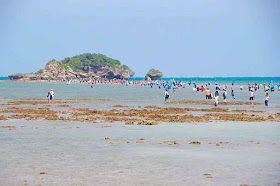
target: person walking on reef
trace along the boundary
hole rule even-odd
[[[223,96],[224,102],[227,102],[226,97],[227,99],[227,94],[226,89],[223,89]]]
[[[170,103],[168,90],[165,90],[165,102],[169,102]]]
[[[234,88],[232,87],[231,91],[231,95],[233,99],[237,99],[235,97]]]
[[[219,93],[217,90],[214,95],[214,104],[216,108],[218,105],[219,97]]]
[[[49,91],[46,98],[48,99],[48,100],[49,105],[52,101],[54,97],[54,93],[53,89],[49,89],[51,90]]]
[[[249,99],[250,100],[252,105],[253,105],[254,96],[254,92],[252,88],[249,93],[250,96]]]
[[[207,99],[210,100],[211,94],[210,90],[209,89],[208,87],[205,92],[206,97],[206,101]]]
[[[265,101],[265,106],[269,106],[268,105],[269,96],[267,92],[264,99]]]

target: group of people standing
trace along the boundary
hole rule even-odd
[[[196,90],[196,92],[202,91],[201,92],[205,91],[206,100],[210,100],[214,98],[214,105],[217,106],[218,106],[220,95],[221,86],[216,84],[216,86],[214,96],[212,94],[210,90],[207,86],[211,84],[209,83],[203,85],[199,88],[197,87],[195,83],[194,84],[194,88],[192,88]],[[168,90],[172,88],[172,84],[174,86],[186,88],[185,87],[186,84],[181,81],[179,83],[175,82],[169,83],[161,83],[156,85],[162,86],[166,89],[165,90],[164,96],[165,102],[170,102],[170,96]],[[260,90],[260,85],[258,85],[255,83],[253,83],[251,87],[249,83],[248,82],[249,92],[249,99],[253,105],[253,102],[255,98],[255,93],[259,88]],[[51,90],[47,93],[46,99],[47,98],[49,103],[51,103],[54,97],[54,93],[53,89],[49,89]],[[222,92],[222,96],[225,103],[227,100],[227,86],[225,85],[224,84]],[[265,89],[266,94],[265,95],[264,102],[265,100],[265,106],[268,106],[269,96],[268,91],[271,89]],[[234,83],[232,83],[231,92],[232,99],[235,100],[236,98],[235,99]],[[239,89],[242,90],[242,88]]]
[[[211,84],[210,83],[206,83],[206,84],[199,86],[201,87],[197,86],[194,82],[193,91],[196,92],[204,92],[205,89],[205,99],[208,100],[214,99],[214,105],[217,107],[220,99],[220,96],[221,86],[215,83],[216,86],[214,95],[212,94],[210,90],[207,86]],[[249,92],[249,100],[250,100],[252,104],[254,104],[253,102],[255,98],[255,92],[260,89],[260,85],[259,85],[256,83],[249,84],[248,82]],[[222,93],[223,101],[226,102],[227,102],[227,88],[228,88],[225,84],[222,88]],[[264,100],[265,106],[268,106],[269,96],[268,91],[272,89],[265,89],[266,94],[265,95]],[[232,83],[231,92],[231,96],[234,101],[236,98],[235,96],[234,83]],[[168,92],[168,89],[166,89],[165,92],[165,102],[170,102],[169,98],[170,96]],[[243,86],[240,86],[240,90],[243,90]]]
[[[259,84],[257,88],[257,86],[253,87],[255,88],[251,87],[249,89],[249,99],[251,102],[253,106],[253,102],[255,98],[255,90],[256,92],[259,88]],[[219,87],[216,87],[216,90],[214,98],[214,105],[216,106],[218,105],[219,97],[219,89],[220,91]],[[227,100],[227,93],[226,88],[227,90],[226,84],[223,88],[223,98],[225,103]],[[269,90],[266,90],[265,99],[264,97],[265,105],[266,106],[268,106],[269,96],[268,92],[267,91]],[[231,92],[232,99],[236,99],[235,97],[234,90],[233,86],[232,85]],[[209,99],[209,94],[210,93],[206,92],[206,99]]]
[[[214,105],[217,106],[218,106],[219,99],[220,95],[219,91],[221,90],[220,86],[216,86],[215,92],[214,95]],[[209,88],[208,87],[205,91],[206,100],[209,100],[213,98],[212,94]],[[228,101],[227,100],[227,87],[225,84],[223,87],[222,97],[223,95],[224,102]],[[235,96],[234,89],[232,85],[231,92],[232,99],[236,99]]]

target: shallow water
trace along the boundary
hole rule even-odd
[[[264,185],[276,185],[279,180],[280,151],[279,136],[280,127],[279,123],[252,123],[232,122],[222,123],[218,122],[194,124],[161,124],[157,126],[129,126],[119,123],[110,124],[112,128],[101,128],[102,124],[63,122],[29,122],[16,120],[1,122],[5,125],[16,125],[17,130],[0,129],[1,153],[0,163],[1,167],[0,180],[0,185],[23,184],[25,179],[29,184],[44,184],[75,185],[79,184],[110,185],[137,185],[141,184],[150,185],[171,185],[175,184],[182,185],[238,185],[242,183]],[[166,140],[171,141],[176,140],[180,145],[159,144]],[[189,145],[190,141],[200,141],[202,145]],[[143,144],[136,143],[140,138],[144,138]],[[214,145],[222,141],[230,144]],[[210,174],[214,178],[206,178],[205,173]],[[110,140],[104,140],[107,136]],[[215,142],[213,145],[208,142]],[[48,174],[39,174],[43,172]]]
[[[10,119],[6,121],[0,121],[0,125],[9,125],[16,126],[16,130],[12,130],[0,128],[0,185],[21,185],[25,184],[34,185],[167,185],[238,185],[242,184],[275,185],[280,181],[279,175],[280,169],[280,127],[279,122],[221,122],[199,123],[163,123],[153,126],[125,125],[121,123],[89,123],[54,121],[30,121]],[[111,109],[113,105],[118,104],[134,107],[150,105],[160,106],[212,108],[212,105],[169,105],[163,103],[164,90],[156,88],[144,87],[136,85],[125,86],[121,85],[94,85],[93,89],[87,84],[30,83],[8,82],[0,82],[0,102],[4,103],[10,100],[25,98],[45,98],[47,91],[51,88],[55,89],[55,99],[82,98],[105,98],[112,99],[112,101],[80,101],[73,103],[71,107],[82,107],[102,109]],[[234,109],[245,109],[264,110],[272,113],[279,112],[280,92],[269,93],[271,98],[269,107],[244,105],[229,106]],[[172,101],[179,100],[204,100],[204,93],[193,93],[191,86],[169,94]],[[236,90],[237,101],[248,101],[248,91],[245,87],[244,91]],[[256,101],[263,102],[264,91],[262,89],[256,92]],[[191,141],[200,141],[202,145],[190,145]],[[163,141],[177,141],[179,145],[170,144]],[[63,108],[52,105],[53,109],[63,110]],[[144,138],[143,143],[136,143],[140,138]],[[212,178],[207,178],[204,174],[211,174]],[[220,142],[229,142],[229,144],[220,144]],[[111,139],[104,140],[105,136]],[[225,108],[230,107],[228,106],[219,106]],[[48,174],[40,174],[41,171]],[[112,126],[105,128],[101,126]],[[213,91],[214,86],[210,86]]]
[[[63,99],[74,98],[106,98],[122,104],[126,104],[130,106],[147,105],[155,105],[162,104],[164,99],[164,90],[157,87],[150,88],[149,86],[131,85],[128,86],[115,84],[98,84],[94,85],[94,88],[90,88],[89,84],[74,83],[67,85],[64,83],[47,83],[25,82],[0,82],[0,99],[11,99],[34,98],[44,99],[51,88],[53,88],[55,93],[55,98]],[[205,100],[205,93],[197,92],[192,92],[192,87],[187,85],[186,88],[182,88],[174,93],[170,90],[170,101],[185,100]],[[236,101],[249,101],[249,92],[247,87],[244,83],[244,89],[240,91],[239,87],[240,83],[236,83],[235,88],[235,93]],[[280,91],[273,92],[269,92],[270,98],[269,103],[280,104]],[[260,88],[255,94],[255,101],[262,103],[265,96],[264,88]],[[228,96],[227,94],[228,101],[233,101],[230,92],[230,86],[228,85]],[[215,90],[214,84],[209,87],[213,94]],[[220,98],[222,102],[222,90]],[[229,81],[225,84],[231,84]]]

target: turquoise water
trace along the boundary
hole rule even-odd
[[[9,80],[11,78],[7,77],[0,77],[0,80]]]
[[[249,82],[268,83],[271,81],[275,82],[273,83],[279,83],[280,85],[280,77],[163,77],[160,79],[164,80],[168,80],[172,79],[185,81],[187,82],[191,81],[212,82]],[[131,80],[142,80],[145,78],[143,77],[132,77]],[[0,77],[0,80],[9,80],[9,77]]]
[[[235,82],[244,82],[249,83],[247,82],[253,83],[251,82],[262,83],[269,83],[270,81],[280,84],[280,77],[163,77],[160,79],[165,80],[175,79],[177,81],[181,80],[187,82],[191,81],[194,82],[194,81],[201,82],[213,82],[211,83],[218,82],[226,82],[230,83]],[[131,80],[142,80],[145,78],[143,77],[132,77]]]

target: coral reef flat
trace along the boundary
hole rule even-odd
[[[41,83],[35,88],[33,83],[12,83],[21,91],[13,92],[5,82],[0,103],[0,185],[141,185],[260,185],[275,185],[279,184],[280,142],[280,112],[278,100],[279,93],[275,92],[271,97],[275,99],[266,108],[260,101],[253,105],[240,95],[238,102],[231,100],[214,108],[213,101],[201,101],[200,95],[188,90],[183,90],[171,95],[172,101],[168,104],[157,98],[162,93],[149,88],[112,85],[95,85],[94,91],[85,85],[62,85]],[[42,90],[47,90],[50,86],[55,88],[56,96],[53,102],[49,105]],[[194,94],[198,96],[192,100]],[[79,93],[84,90],[84,94]]]

